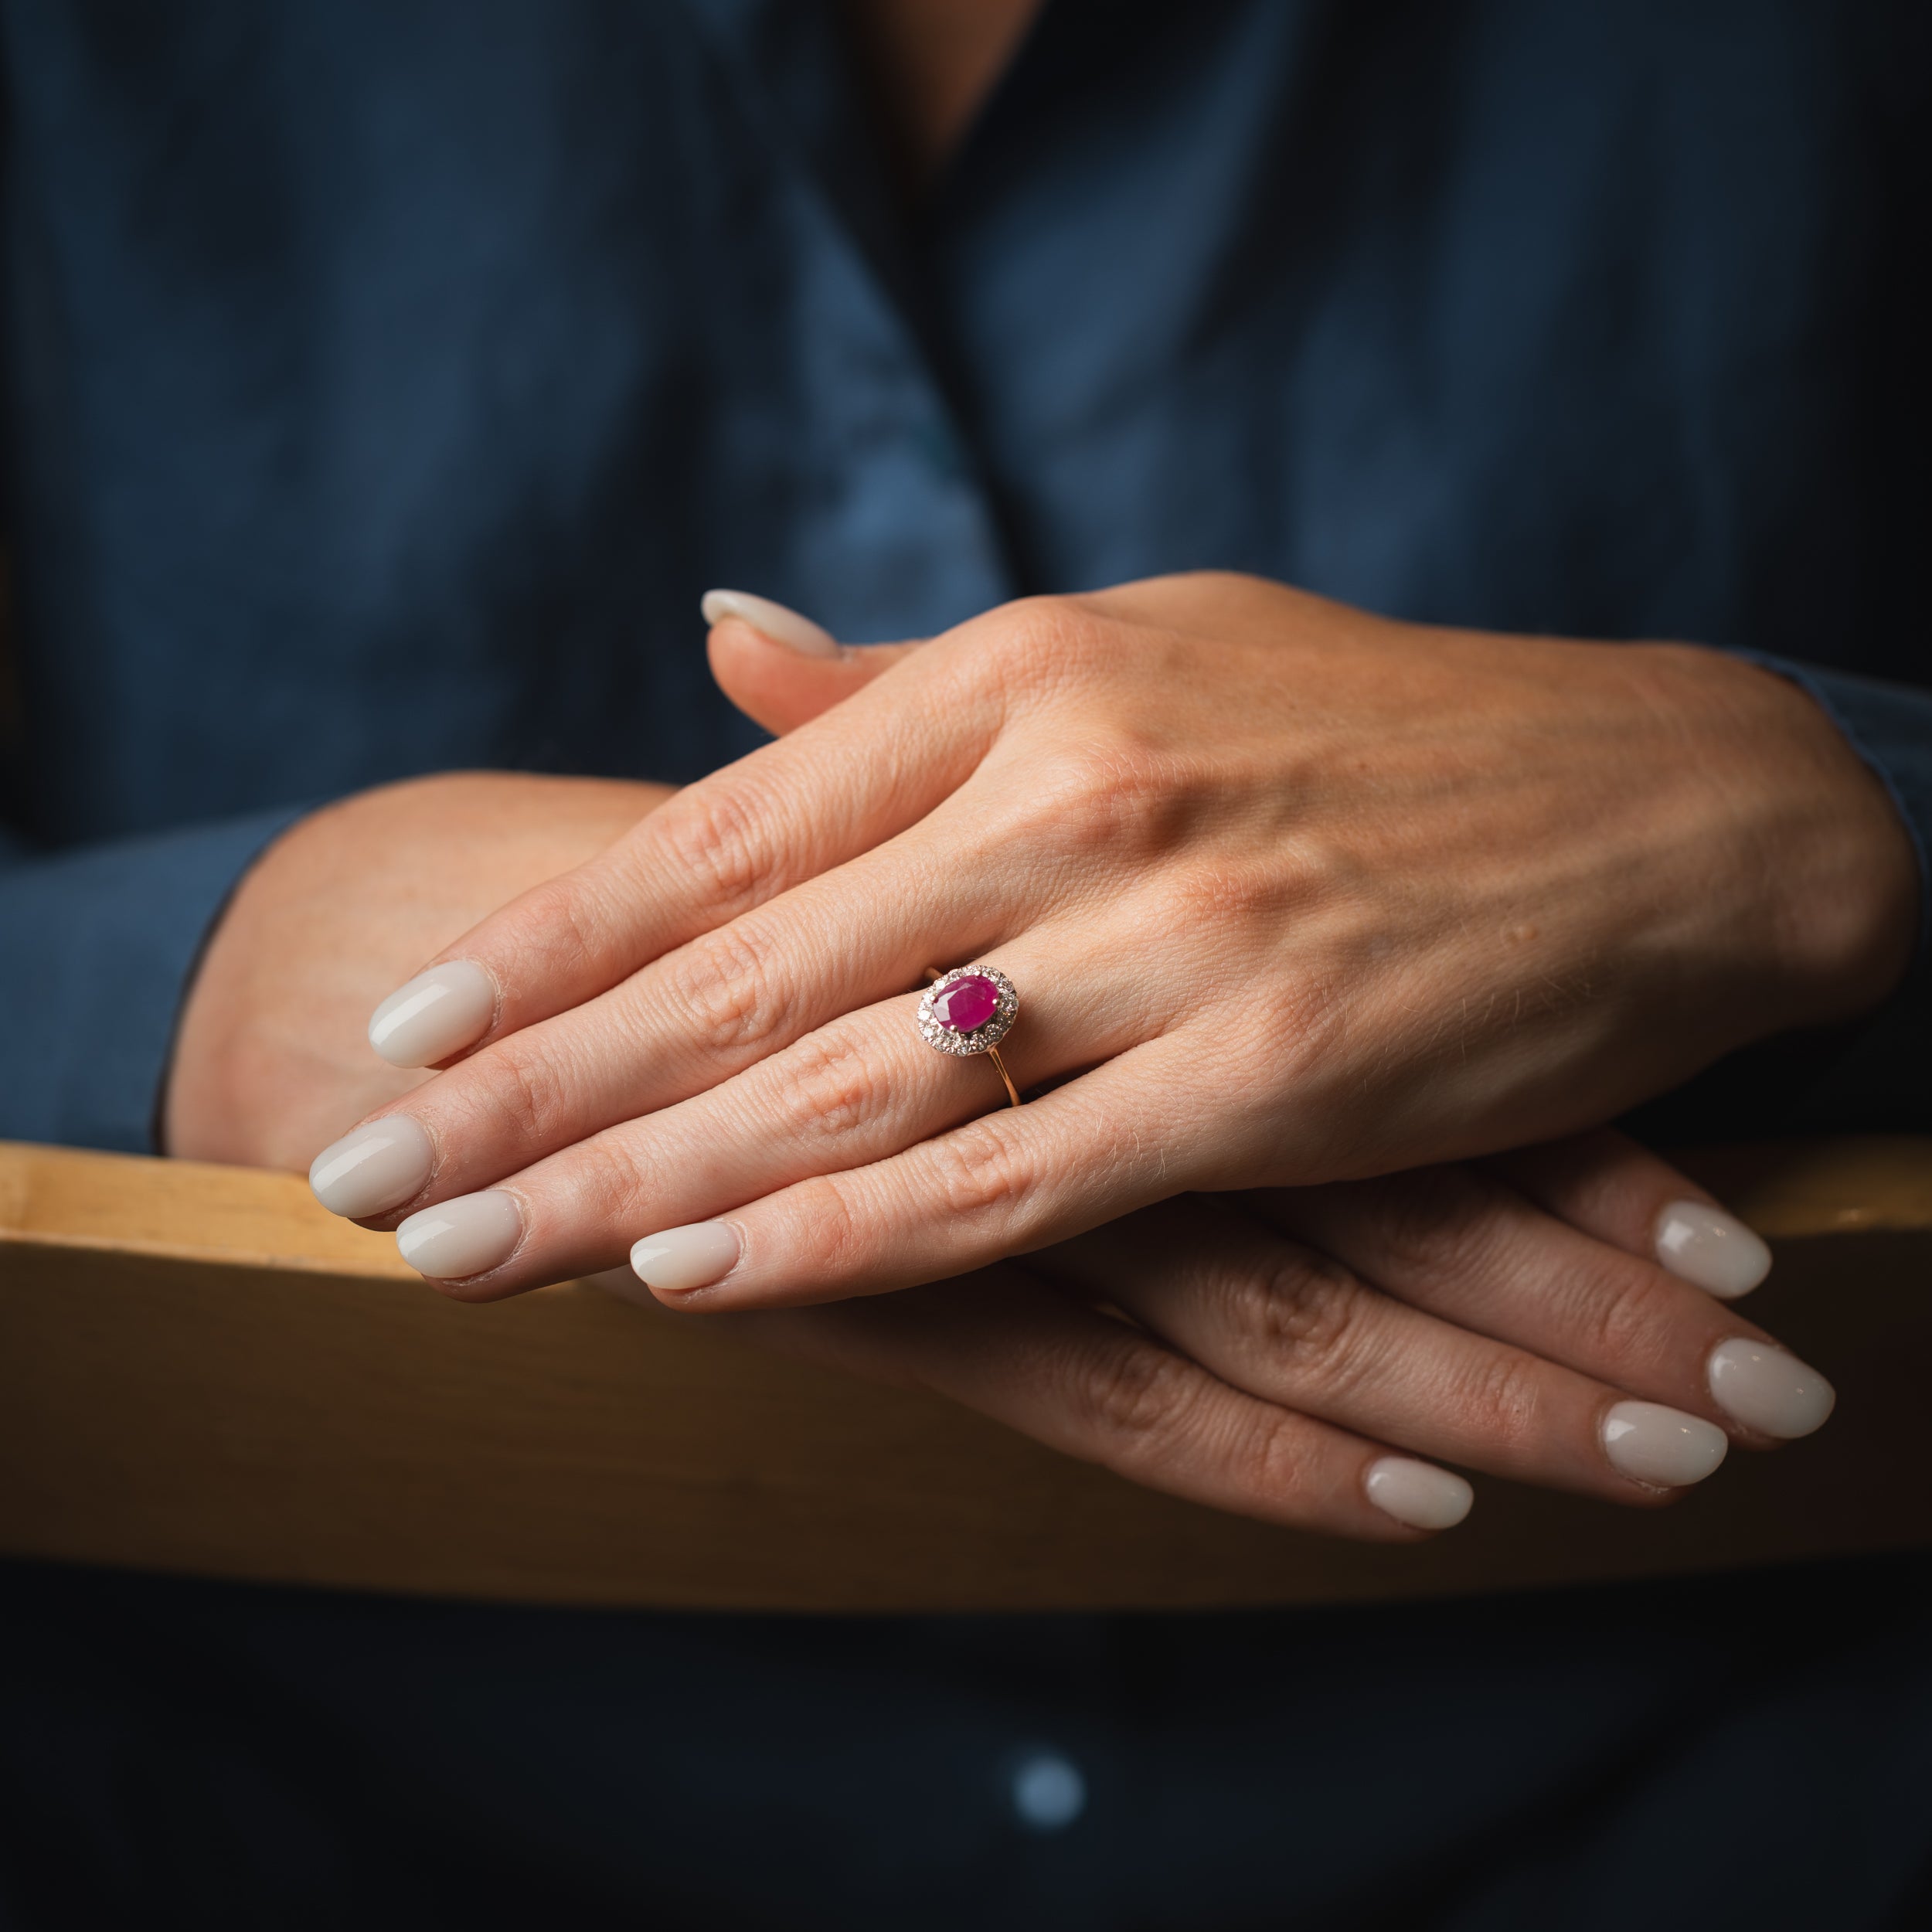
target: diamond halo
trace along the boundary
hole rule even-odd
[[[965,1057],[988,1052],[1003,1040],[1017,1015],[1019,998],[1012,982],[996,968],[981,962],[944,973],[927,989],[917,1011],[917,1024],[922,1038],[937,1050]],[[936,1000],[957,982],[971,978],[984,978],[995,987],[998,996],[993,1014],[978,1027],[964,1032],[943,1025],[934,1011]]]

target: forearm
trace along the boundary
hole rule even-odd
[[[165,1150],[187,1158],[298,1169],[358,1114],[418,1085],[426,1075],[388,1066],[367,1047],[368,1011],[383,992],[500,901],[588,859],[668,795],[668,787],[636,783],[484,773],[443,775],[361,793],[304,818],[270,846],[239,884],[209,943],[183,1009],[165,1099]]]

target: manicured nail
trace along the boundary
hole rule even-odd
[[[645,1237],[636,1243],[631,1250],[631,1265],[637,1277],[651,1289],[681,1293],[711,1285],[730,1272],[740,1258],[740,1243],[736,1230],[726,1223],[713,1221],[672,1229]]]
[[[319,1202],[332,1213],[352,1219],[369,1216],[400,1205],[418,1192],[430,1177],[434,1153],[426,1131],[409,1115],[398,1114],[365,1124],[325,1148],[311,1165],[308,1182]]]
[[[492,976],[474,962],[458,960],[440,964],[414,978],[384,999],[376,1009],[369,1023],[369,1040],[377,1053],[394,1066],[409,1067],[431,1066],[472,1043],[487,1029],[495,1012],[498,991]]]
[[[729,616],[737,617],[767,637],[807,655],[826,658],[838,656],[840,648],[836,639],[817,623],[784,605],[761,597],[730,590],[716,589],[706,592],[700,605],[706,623],[714,625]]]
[[[1835,1406],[1835,1391],[1822,1376],[1785,1350],[1768,1344],[1740,1338],[1719,1345],[1708,1359],[1708,1383],[1713,1399],[1736,1420],[1770,1436],[1788,1440],[1807,1436],[1823,1425]]]
[[[1601,1437],[1607,1458],[1621,1472],[1640,1481],[1662,1488],[1682,1488],[1703,1480],[1720,1466],[1729,1446],[1725,1431],[1708,1421],[1666,1406],[1641,1401],[1623,1401],[1614,1405],[1606,1414]]]
[[[1655,1250],[1658,1264],[1668,1271],[1723,1299],[1734,1299],[1749,1293],[1763,1281],[1773,1264],[1770,1250],[1763,1240],[1738,1219],[1720,1209],[1701,1202],[1681,1201],[1666,1206],[1658,1216],[1655,1232]]]
[[[506,1260],[520,1241],[523,1231],[522,1213],[516,1199],[503,1190],[491,1190],[457,1197],[410,1216],[396,1229],[396,1239],[402,1258],[420,1273],[437,1281],[460,1279],[489,1271]]]
[[[1376,1461],[1366,1471],[1363,1484],[1371,1501],[1383,1512],[1404,1525],[1427,1530],[1444,1530],[1463,1521],[1473,1504],[1473,1488],[1468,1481],[1451,1471],[1410,1458],[1389,1455]]]

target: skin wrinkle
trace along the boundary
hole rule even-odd
[[[1372,1350],[1361,1345],[1362,1296],[1359,1284],[1339,1265],[1291,1250],[1272,1264],[1251,1264],[1245,1276],[1219,1283],[1223,1293],[1248,1295],[1247,1304],[1233,1304],[1236,1325],[1262,1356],[1264,1369],[1278,1368],[1291,1379],[1315,1379],[1332,1393],[1345,1397],[1372,1374],[1377,1366]]]
[[[863,1045],[830,1029],[798,1044],[791,1052],[804,1057],[788,1074],[787,1094],[780,1097],[783,1117],[789,1131],[836,1140],[859,1128],[879,1110],[885,1090],[878,1070],[869,1061]]]
[[[583,869],[573,879],[553,881],[537,889],[529,906],[533,922],[544,934],[546,944],[543,967],[553,973],[564,961],[587,955],[602,957],[608,952],[604,937],[613,930],[623,903],[621,883],[613,879],[607,884],[597,868]],[[500,989],[497,1010],[479,1045],[495,1037],[502,1022],[503,998]]]

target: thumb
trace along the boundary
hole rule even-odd
[[[714,589],[702,598],[702,612],[711,627],[708,655],[714,677],[724,693],[746,716],[781,736],[812,719],[859,689],[920,645],[921,641],[866,646],[843,646],[815,623],[781,604],[745,593]]]

